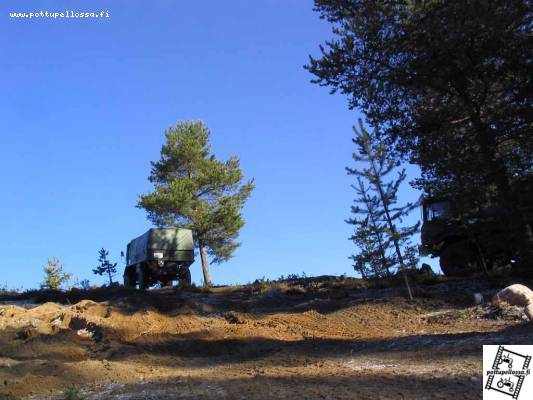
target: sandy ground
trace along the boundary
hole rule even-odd
[[[277,399],[451,399],[479,399],[482,391],[482,344],[531,344],[531,324],[525,321],[521,310],[513,307],[493,308],[487,303],[476,306],[469,304],[471,284],[449,283],[417,288],[415,302],[405,301],[401,289],[367,289],[355,286],[342,287],[316,282],[311,285],[284,285],[273,287],[227,289],[206,293],[165,289],[143,293],[125,292],[104,301],[83,300],[72,305],[48,302],[34,307],[26,301],[18,305],[0,303],[0,399]],[[487,300],[496,288],[474,288],[483,291]],[[71,398],[65,395],[71,387]]]

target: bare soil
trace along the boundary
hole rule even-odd
[[[482,344],[531,344],[531,326],[518,308],[502,306],[494,309],[487,303],[475,306],[471,303],[473,292],[481,292],[488,301],[499,286],[475,281],[442,281],[415,285],[416,301],[406,301],[401,287],[370,287],[360,281],[326,277],[319,279],[298,280],[201,291],[166,288],[144,292],[110,289],[106,292],[80,292],[47,296],[61,302],[32,303],[35,299],[13,298],[0,304],[0,399],[280,399],[290,398],[327,399],[479,399],[482,391]],[[40,294],[36,300],[44,301],[48,297]]]

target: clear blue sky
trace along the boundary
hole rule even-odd
[[[329,27],[312,9],[312,0],[211,1],[138,0],[90,1],[34,0],[7,0],[0,3],[0,86],[0,168],[1,184],[0,209],[0,283],[13,287],[36,288],[42,277],[42,267],[52,255],[61,259],[69,272],[97,283],[105,281],[90,272],[103,245],[115,261],[129,240],[151,227],[143,210],[135,208],[138,194],[149,190],[149,162],[158,158],[165,128],[182,119],[203,119],[212,130],[212,146],[217,157],[239,156],[246,176],[255,178],[257,187],[244,211],[247,223],[241,234],[242,245],[230,262],[212,268],[215,284],[246,282],[262,277],[274,278],[291,273],[355,275],[347,257],[355,249],[347,239],[351,228],[345,223],[353,193],[343,168],[351,162],[351,128],[360,114],[347,109],[346,99],[310,83],[311,75],[303,69],[309,54],[317,54],[318,45],[331,36]],[[96,20],[66,19],[9,19],[9,11],[41,11],[109,11],[110,18]],[[414,200],[419,194],[405,185],[401,200]],[[193,281],[202,282],[199,261],[192,266]],[[419,212],[413,212],[412,220],[419,219]]]

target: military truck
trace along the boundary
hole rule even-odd
[[[124,286],[145,289],[158,283],[163,286],[167,286],[177,279],[181,285],[191,285],[191,277],[189,266],[194,262],[194,247],[192,231],[187,229],[171,228],[152,228],[142,235],[130,241],[127,246],[126,257],[126,265],[124,273]]]
[[[442,272],[447,276],[467,276],[482,271],[484,266],[489,270],[498,266],[509,266],[513,261],[513,252],[509,246],[507,229],[502,224],[502,210],[495,207],[481,207],[467,217],[460,217],[460,213],[453,201],[443,198],[427,198],[422,201],[422,221],[420,254],[439,258],[439,262]],[[524,197],[519,205],[523,212],[529,225],[533,227],[533,211],[532,204]]]

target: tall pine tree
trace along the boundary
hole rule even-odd
[[[366,130],[361,120],[359,120],[359,131],[354,127],[355,138],[351,140],[357,145],[357,150],[353,155],[353,159],[357,164],[355,168],[347,167],[347,173],[367,181],[371,187],[376,199],[372,214],[378,227],[380,222],[384,224],[383,235],[394,252],[394,260],[393,265],[397,266],[403,276],[409,296],[412,300],[412,295],[406,271],[407,267],[413,267],[413,249],[409,242],[409,238],[418,231],[420,223],[410,226],[402,226],[403,218],[418,206],[418,202],[409,202],[403,205],[398,205],[397,192],[406,177],[405,169],[400,169],[394,179],[390,175],[397,171],[398,162],[393,159],[390,151],[380,136],[379,131],[375,130],[372,135]],[[409,260],[405,258],[406,253],[410,255]]]
[[[313,81],[349,96],[350,105],[364,112],[371,125],[380,128],[397,152],[419,166],[423,173],[419,183],[430,196],[437,190],[455,199],[479,201],[487,199],[490,204],[496,204],[502,215],[499,221],[511,243],[510,249],[517,253],[519,264],[527,268],[533,255],[531,248],[533,240],[527,214],[519,204],[531,202],[524,198],[523,185],[533,186],[533,138],[531,134],[533,93],[531,16],[533,12],[533,2],[529,0],[398,1],[386,2],[371,0],[315,0],[315,9],[332,24],[334,37],[320,47],[321,54],[318,58],[311,57],[307,67],[317,78]],[[466,209],[475,208],[473,204],[466,204]]]
[[[254,188],[253,180],[243,183],[243,175],[238,157],[232,156],[226,161],[217,160],[211,152],[211,147],[209,142],[210,131],[202,121],[183,121],[165,132],[166,142],[162,147],[160,160],[152,163],[152,170],[149,179],[154,185],[154,191],[140,196],[138,206],[146,210],[149,218],[156,226],[172,226],[191,229],[200,254],[205,285],[211,286],[210,261],[220,263],[228,260],[240,244],[236,241],[240,230],[244,225],[242,209]]]

